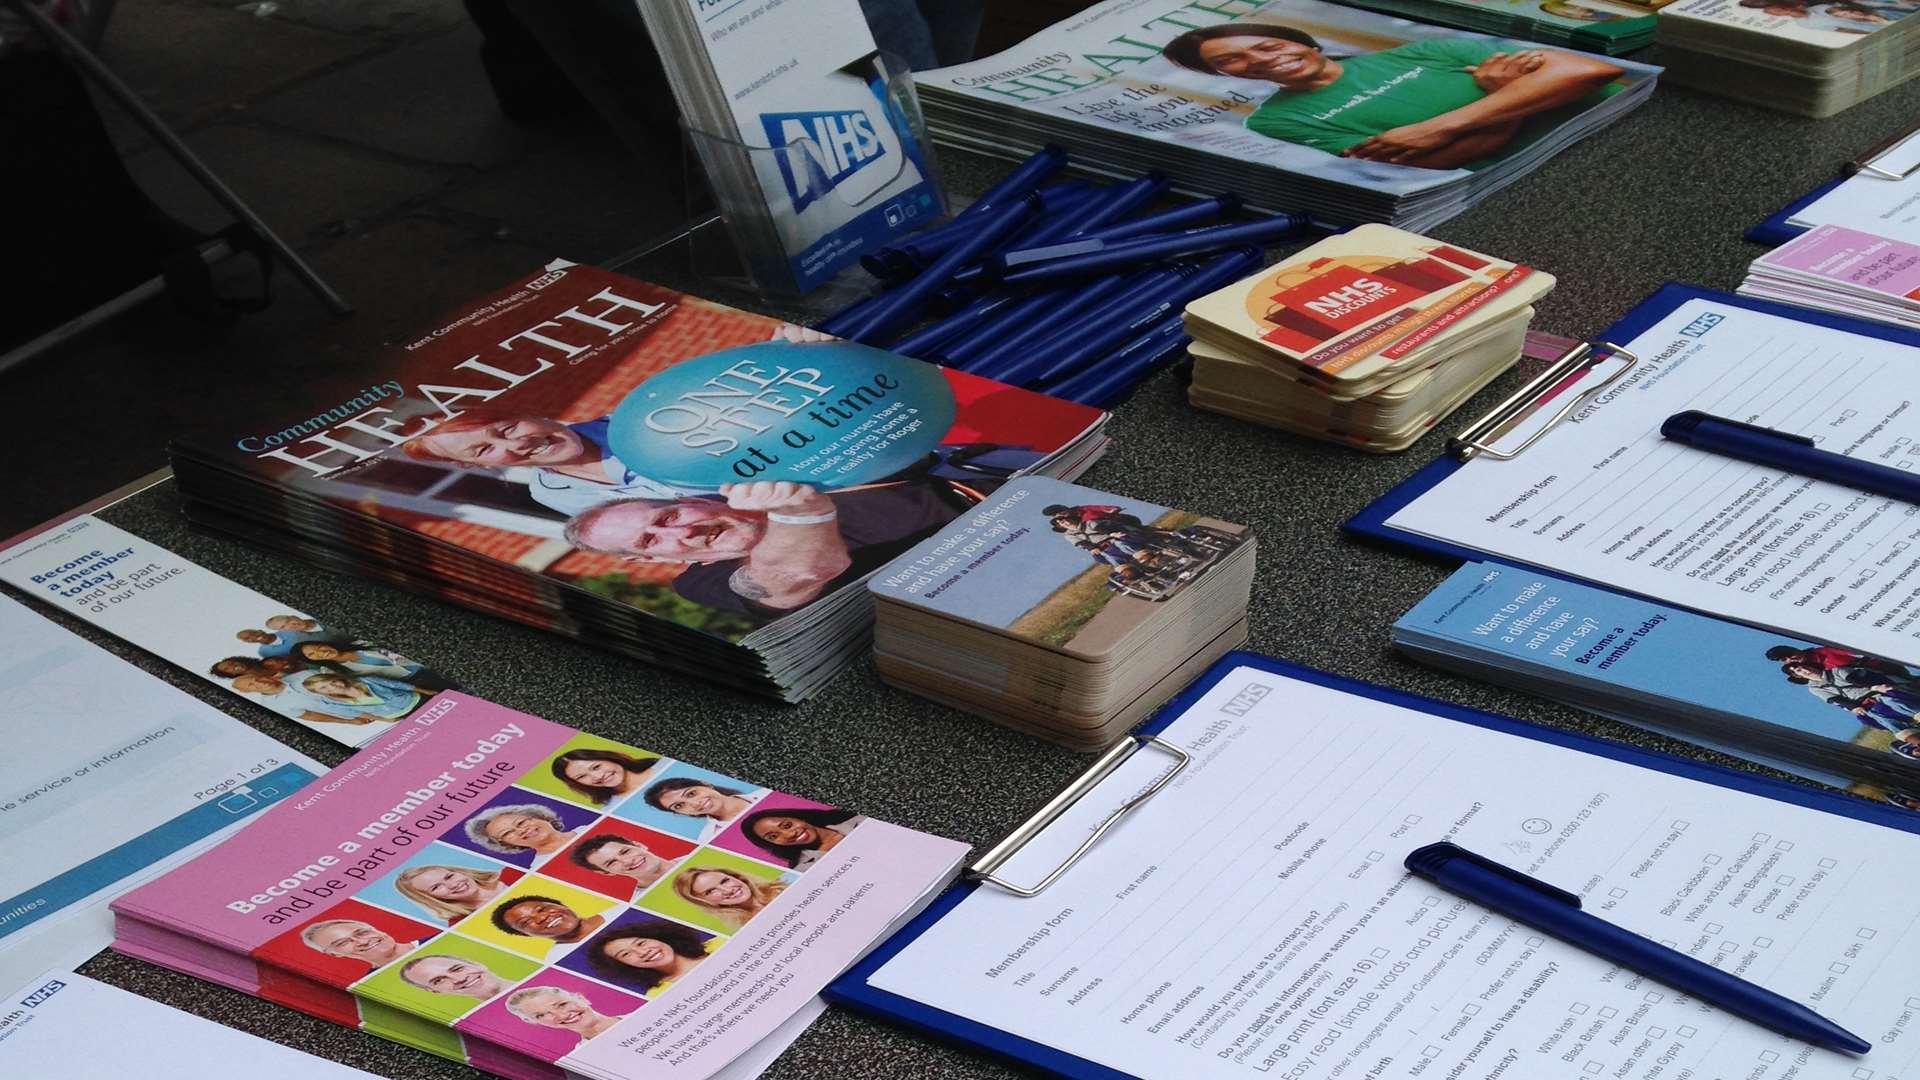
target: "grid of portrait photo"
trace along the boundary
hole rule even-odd
[[[557,1061],[679,983],[692,977],[865,818],[819,803],[777,792],[617,742],[582,734],[475,806],[467,818],[352,897],[334,904],[255,951],[256,959],[303,973],[356,995],[548,1061]]]

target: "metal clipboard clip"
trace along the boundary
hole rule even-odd
[[[1065,874],[1108,832],[1129,813],[1149,800],[1186,768],[1192,757],[1184,748],[1153,736],[1127,735],[1113,744],[1075,779],[1026,820],[965,869],[966,878],[997,887],[1024,898],[1037,895]],[[1175,764],[1148,786],[1110,813],[1071,854],[1036,884],[1026,887],[995,876],[997,870],[1137,752],[1150,746],[1175,758]]]
[[[1920,161],[1899,172],[1880,167],[1878,162],[1906,145],[1909,141],[1920,137],[1920,127],[1897,136],[1872,148],[1858,158],[1848,163],[1845,171],[1850,174],[1867,176],[1872,178],[1896,181],[1902,181],[1920,172]]]
[[[1447,451],[1463,462],[1482,455],[1499,460],[1510,460],[1529,448],[1577,408],[1591,400],[1626,372],[1639,365],[1639,358],[1627,349],[1604,341],[1588,341],[1580,344],[1554,362],[1480,419],[1447,441]],[[1550,418],[1516,447],[1506,451],[1495,449],[1491,444],[1544,404],[1548,394],[1571,376],[1584,375],[1605,361],[1618,357],[1628,361],[1609,375],[1575,395]]]

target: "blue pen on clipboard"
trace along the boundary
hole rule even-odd
[[[1920,505],[1920,478],[1912,473],[1818,448],[1812,438],[1689,410],[1670,416],[1661,427],[1663,437],[1707,452],[1780,469],[1819,480]]]
[[[1580,897],[1445,841],[1420,848],[1406,856],[1407,871],[1467,900],[1785,1036],[1827,1048],[1857,1054],[1867,1054],[1872,1044],[1790,999],[1582,911]]]

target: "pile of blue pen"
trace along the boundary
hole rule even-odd
[[[1048,183],[1067,163],[1065,151],[1051,146],[1026,161],[949,222],[863,257],[863,265],[889,287],[817,324],[823,332],[1085,404],[1107,406],[1151,373],[1183,354],[1188,342],[1181,319],[1186,303],[1248,275],[1264,264],[1262,246],[1299,236],[1311,226],[1304,215],[1283,214],[1242,223],[1207,225],[1238,210],[1241,200],[1230,193],[1138,217],[1131,216],[1164,194],[1168,180],[1159,174],[1100,188],[1080,181]]]

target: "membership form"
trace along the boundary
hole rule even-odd
[[[1245,667],[1230,673],[1161,733],[1195,757],[1185,772],[1124,820],[1053,886],[1031,900],[982,886],[879,969],[870,984],[1141,1078],[1227,1077],[1636,1080],[1847,1080],[1920,1076],[1920,906],[1912,901],[1919,836],[1462,723]],[[1796,999],[1875,1043],[1863,1059],[1794,1042],[1463,901],[1405,873],[1400,862],[1412,848],[1445,838],[1576,893],[1591,912]],[[1035,880],[1112,807],[1151,781],[1168,759],[1140,751],[999,873],[1012,881]]]
[[[1820,448],[1900,469],[1920,469],[1920,354],[1911,347],[1695,298],[1627,345],[1641,362],[1512,461],[1477,457],[1387,519],[1393,527],[1794,635],[1845,645],[1914,664],[1920,655],[1920,506],[1697,450],[1660,437],[1664,419],[1687,409],[1812,437]]]

